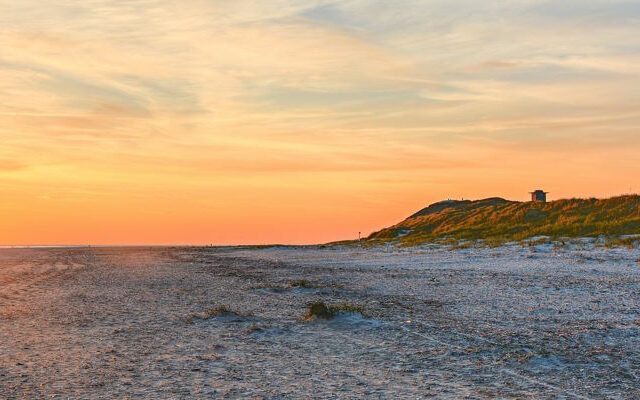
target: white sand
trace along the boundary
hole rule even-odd
[[[420,249],[302,249],[280,248],[259,250],[174,248],[138,249],[0,249],[0,398],[212,398],[307,398],[421,398],[429,395],[438,398],[640,398],[640,262],[639,250],[539,247],[536,252],[515,246],[496,249],[447,250],[439,247]],[[336,304],[346,301],[364,306],[369,318],[349,314],[332,321],[301,322],[307,302],[317,299]],[[246,316],[225,316],[186,323],[185,317],[224,303]],[[321,287],[288,289],[289,280],[306,279]]]

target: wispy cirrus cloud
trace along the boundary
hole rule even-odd
[[[8,159],[1,159],[0,157],[0,173],[3,172],[10,172],[19,171],[24,169],[27,168],[27,164],[20,162],[16,160]]]
[[[639,171],[633,162],[640,148],[637,132],[640,121],[640,37],[638,33],[640,10],[635,2],[601,0],[556,2],[545,0],[490,2],[475,0],[438,1],[290,0],[260,1],[160,0],[57,2],[0,0],[0,182],[12,198],[41,198],[37,188],[45,185],[53,195],[43,212],[72,213],[62,200],[92,192],[88,206],[74,210],[87,218],[133,207],[124,194],[149,204],[149,213],[160,220],[170,213],[200,212],[228,222],[225,229],[237,229],[248,221],[229,220],[219,209],[236,205],[238,216],[251,207],[249,199],[262,199],[273,213],[313,200],[317,207],[338,203],[343,194],[351,201],[340,205],[357,215],[361,204],[377,204],[358,220],[375,220],[393,204],[414,208],[456,192],[467,197],[498,194],[517,196],[529,180],[548,182],[555,194],[593,191],[606,195]],[[590,182],[573,179],[577,173],[590,176]]]

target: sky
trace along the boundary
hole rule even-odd
[[[574,197],[604,197],[640,191],[640,7],[639,1],[572,0],[466,1],[206,0],[0,0],[0,244],[168,244],[315,243],[356,238],[397,222],[428,204],[444,199],[475,199],[496,196],[525,201],[533,189],[546,189],[551,199]]]

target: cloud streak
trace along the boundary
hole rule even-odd
[[[0,237],[0,242],[52,241],[53,233],[33,239],[28,232],[48,232],[37,220],[18,229],[27,209],[40,210],[52,227],[59,217],[76,221],[121,213],[123,222],[143,199],[156,220],[198,212],[237,238],[253,222],[241,218],[264,197],[266,222],[294,207],[298,213],[282,223],[281,237],[304,242],[342,238],[351,229],[356,231],[393,222],[387,209],[420,208],[424,203],[458,195],[468,197],[499,194],[520,198],[533,186],[544,185],[558,195],[608,195],[620,190],[637,170],[640,93],[640,8],[631,1],[568,1],[526,0],[498,3],[472,0],[436,1],[252,1],[187,0],[179,3],[161,0],[54,2],[0,0],[0,182],[10,200],[0,203],[1,217],[12,219],[17,229]],[[330,211],[354,215],[340,229],[299,237],[291,233],[300,217],[325,219]],[[52,196],[44,209],[38,187],[63,193],[92,193],[85,207],[69,207],[64,195]],[[87,233],[85,224],[70,224],[67,241]],[[143,223],[137,233],[142,243],[149,232]],[[589,175],[590,182],[573,179],[574,174]],[[185,241],[167,234],[166,241]]]

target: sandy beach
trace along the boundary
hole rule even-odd
[[[602,248],[588,245],[451,249],[436,246],[402,249],[390,247],[372,248],[133,248],[1,249],[0,256],[0,397],[9,399],[52,398],[444,398],[550,398],[631,399],[640,397],[640,251]],[[311,301],[362,306],[364,314],[342,313],[332,320],[302,319]],[[231,311],[215,314],[211,310],[224,305]]]

